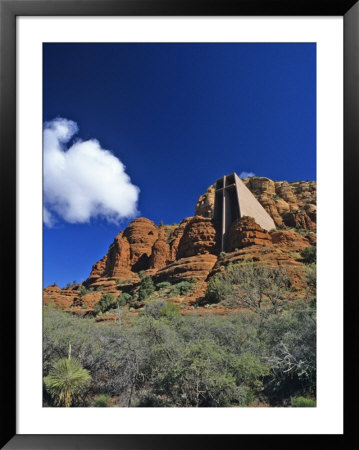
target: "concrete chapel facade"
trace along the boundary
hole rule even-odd
[[[220,178],[216,181],[213,219],[219,225],[221,244],[221,251],[226,251],[226,240],[227,234],[232,223],[236,220],[245,216],[251,216],[256,222],[256,223],[266,230],[270,230],[276,228],[273,220],[263,207],[241,180],[235,172],[231,174]]]

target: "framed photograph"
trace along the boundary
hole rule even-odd
[[[6,448],[193,448],[204,441],[211,446],[257,440],[325,437],[338,440],[344,437],[344,290],[352,278],[344,270],[344,204],[347,230],[353,225],[354,175],[357,168],[359,71],[357,50],[359,15],[358,2],[260,2],[216,3],[148,1],[1,1],[1,169],[5,205],[4,224],[5,283],[3,356],[6,369],[3,409],[6,417],[1,444]],[[346,417],[345,435],[354,423]]]

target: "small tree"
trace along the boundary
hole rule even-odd
[[[103,313],[116,306],[116,305],[113,294],[106,294],[102,295],[99,301],[100,302],[95,303],[94,310],[97,315],[100,311],[101,312]]]
[[[174,317],[179,316],[179,308],[175,305],[172,303],[166,303],[160,311],[160,316],[168,319],[172,319]]]
[[[132,297],[130,294],[126,293],[121,293],[117,298],[117,306],[120,307],[124,306],[131,301]]]
[[[139,301],[143,301],[147,298],[154,292],[155,288],[151,277],[149,276],[144,276],[142,275],[140,284],[140,288],[138,292],[138,299]]]
[[[88,293],[88,291],[86,287],[82,285],[81,285],[79,289],[79,295],[82,296]]]
[[[175,295],[177,295],[181,296],[186,294],[191,290],[193,289],[194,285],[192,282],[187,281],[183,281],[174,285],[172,289],[172,293]]]
[[[316,246],[310,246],[312,247],[307,247],[300,252],[302,258],[304,263],[309,264],[315,263],[316,261]]]
[[[234,291],[234,287],[232,283],[228,280],[221,276],[213,276],[209,281],[206,292],[205,299],[210,303],[218,303],[221,301],[225,300],[228,296],[232,295]]]
[[[161,283],[156,284],[156,289],[159,290],[168,288],[172,286],[172,284],[171,283],[167,281],[162,281],[164,282],[159,282]]]

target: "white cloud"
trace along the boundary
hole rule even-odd
[[[239,178],[244,178],[251,177],[255,176],[255,173],[251,172],[248,172],[244,171],[240,173]]]
[[[133,217],[137,214],[137,204],[139,193],[139,188],[131,183],[130,177],[125,173],[125,167],[121,161],[109,151],[102,149],[98,140],[78,141],[69,146],[69,141],[79,131],[76,122],[62,118],[57,118],[44,124],[43,146],[44,158],[44,224],[52,227],[57,215],[69,223],[80,223],[89,222],[91,218],[103,217],[111,222],[118,223],[121,219]]]

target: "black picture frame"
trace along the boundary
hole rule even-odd
[[[345,421],[344,435],[238,435],[22,435],[16,434],[16,216],[16,17],[21,16],[212,16],[342,16],[344,20],[344,201],[345,213],[344,217],[345,233],[351,237],[344,242],[344,254],[347,261],[354,249],[356,232],[355,227],[355,181],[359,165],[359,0],[238,0],[234,2],[225,1],[177,0],[0,0],[0,59],[1,63],[0,132],[0,179],[4,214],[2,220],[2,253],[5,264],[2,272],[4,281],[2,291],[2,372],[3,378],[1,407],[3,411],[1,443],[3,449],[116,449],[174,449],[206,447],[221,448],[231,445],[250,444],[269,445],[284,446],[284,440],[295,438],[296,442],[311,446],[324,437],[337,441],[336,446],[341,447],[355,426],[355,415],[348,415]],[[345,342],[352,342],[355,316],[353,296],[345,307]],[[355,358],[348,354],[354,350],[345,347],[345,374],[353,373]],[[347,262],[347,269],[344,273],[344,283],[348,294],[354,275],[354,268]],[[345,389],[345,408],[351,403],[350,391]]]

